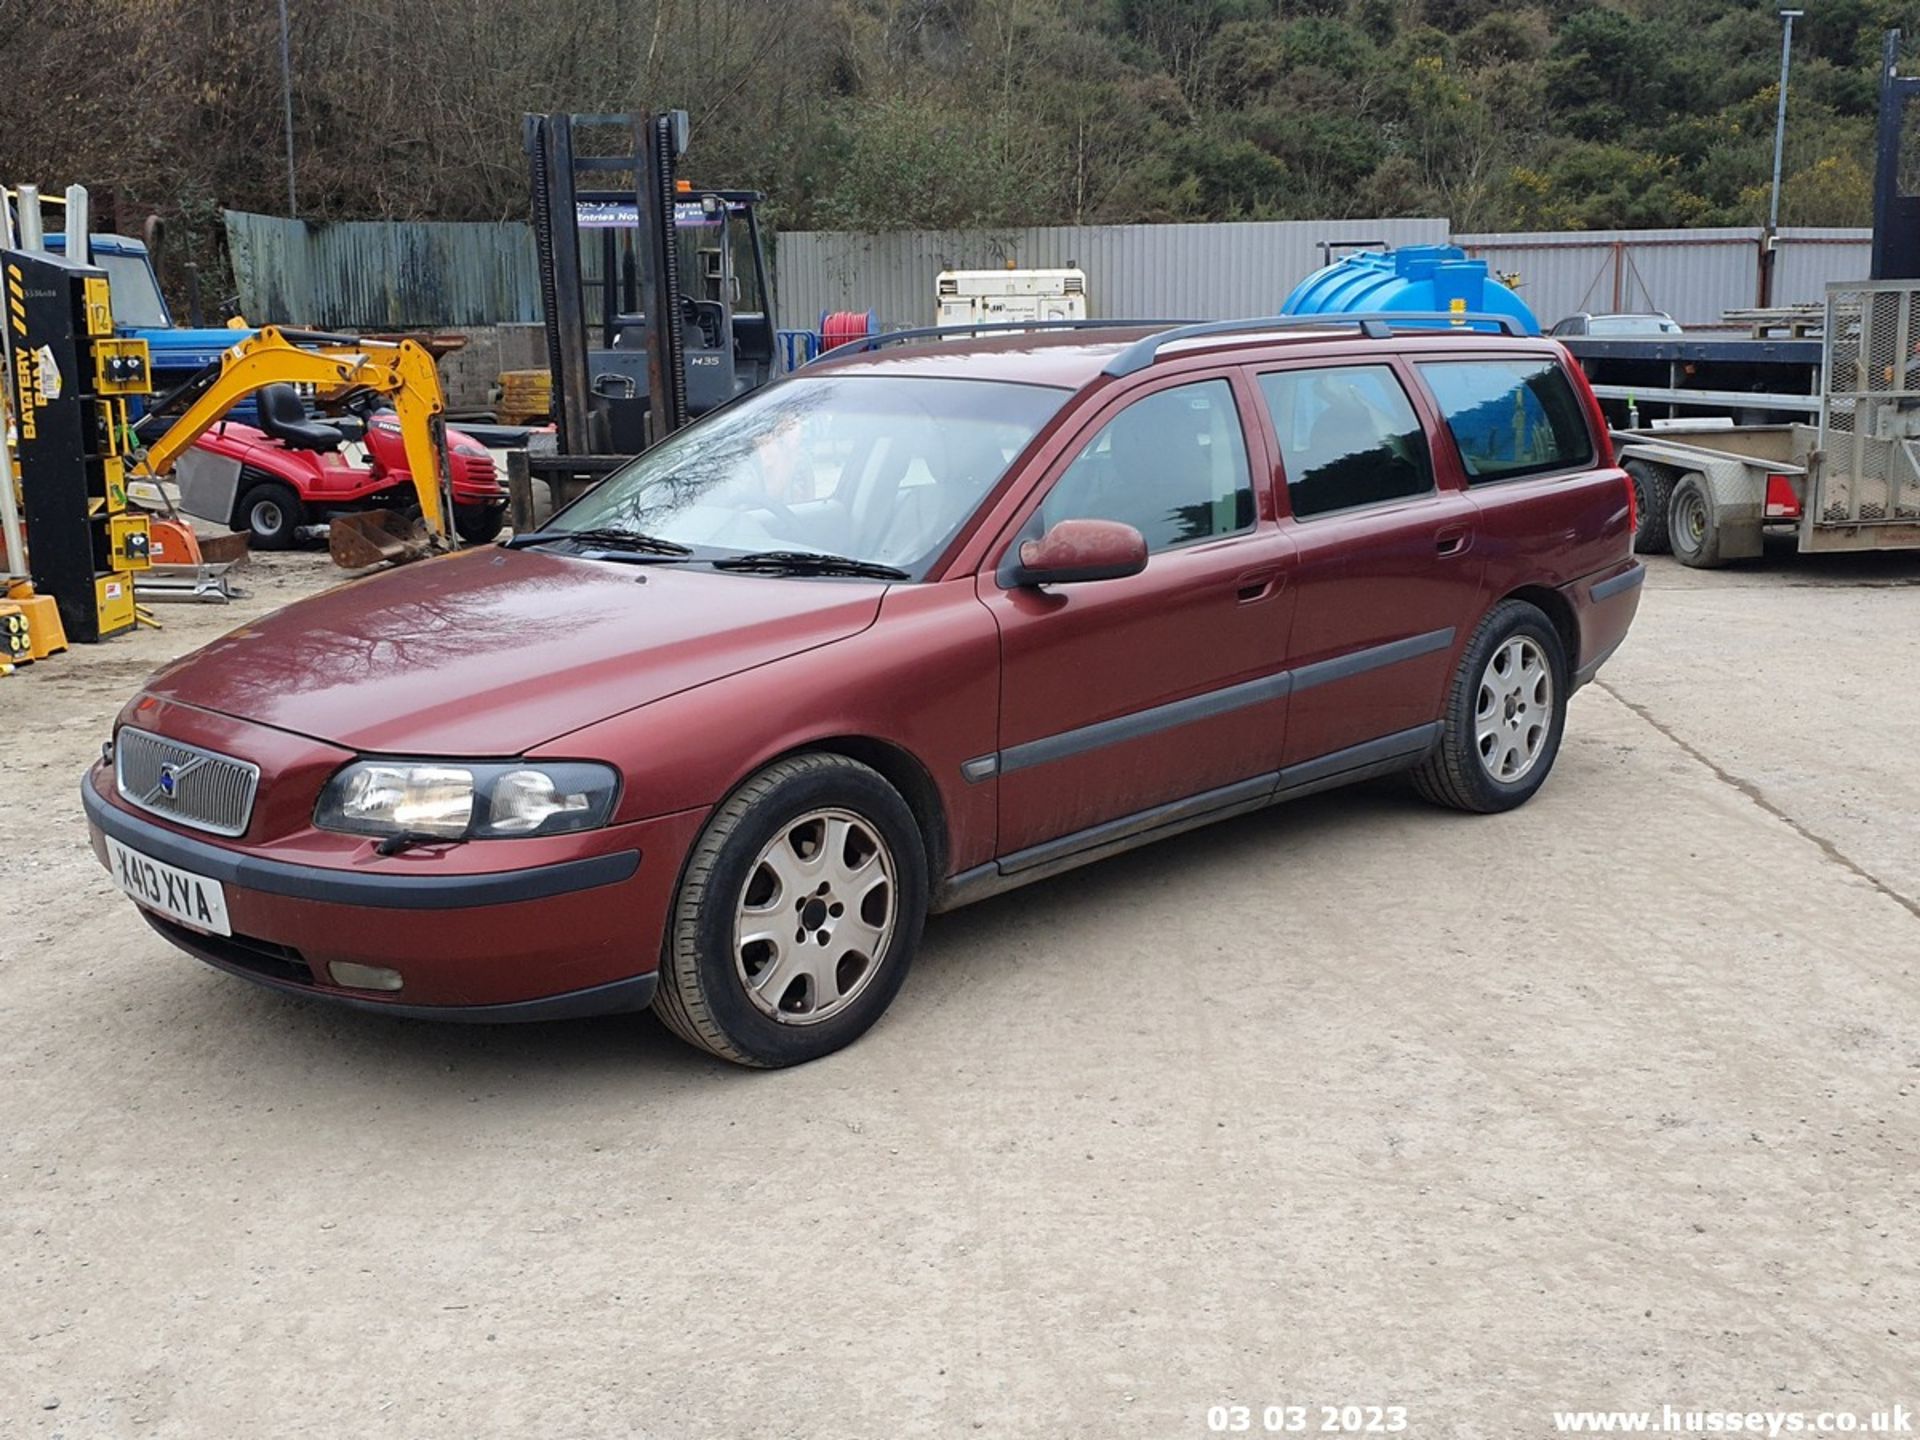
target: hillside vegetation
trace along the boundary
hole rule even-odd
[[[770,191],[780,226],[866,229],[1418,214],[1448,216],[1459,229],[1755,224],[1765,219],[1780,35],[1774,6],[1724,0],[1552,0],[1513,7],[1477,0],[290,0],[299,201],[307,217],[506,218],[525,214],[520,112],[685,106],[694,115],[694,172],[708,183],[753,184]],[[220,206],[284,212],[286,194],[275,0],[139,0],[57,6],[0,0],[0,40],[9,80],[0,90],[0,177],[99,186],[122,220],[159,210],[196,250],[211,236]],[[1808,0],[1795,43],[1784,216],[1789,224],[1862,224],[1869,218],[1872,126],[1882,31],[1893,24],[1920,31],[1917,0]]]

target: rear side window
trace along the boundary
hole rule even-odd
[[[1470,485],[1578,467],[1591,463],[1593,448],[1583,408],[1562,368],[1548,357],[1421,362],[1418,366],[1456,440]]]
[[[1387,366],[1338,367],[1265,373],[1258,378],[1279,439],[1293,515],[1298,518],[1425,494],[1434,488],[1429,457],[1420,422],[1400,382]]]

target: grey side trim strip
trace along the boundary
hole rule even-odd
[[[1284,698],[1289,694],[1452,647],[1456,631],[1451,626],[1265,676],[1016,745],[998,753],[998,773],[1004,774],[1144,736],[1250,706]],[[961,773],[971,784],[995,774],[994,769],[975,769],[991,762],[994,756],[964,762]]]
[[[1456,632],[1452,626],[1393,642],[1356,651],[1295,669],[1293,688],[1296,692],[1451,647]]]
[[[529,1023],[638,1011],[649,1006],[657,988],[657,972],[534,1000],[476,1005],[421,1005],[368,999],[266,976],[222,957],[214,947],[218,940],[201,938],[142,909],[141,915],[157,933],[180,950],[224,972],[269,989],[392,1017],[462,1023]]]
[[[935,891],[933,911],[942,913],[1154,841],[1304,795],[1363,779],[1404,770],[1424,756],[1441,734],[1442,724],[1434,722],[1356,745],[1270,773],[1203,792],[1061,836],[950,876]]]
[[[1588,588],[1591,601],[1603,601],[1630,588],[1640,585],[1646,577],[1646,567],[1637,561],[1631,568],[1617,575],[1595,583]]]
[[[1351,771],[1424,753],[1439,738],[1442,728],[1438,721],[1372,740],[1283,768],[1279,776],[1280,794]]]
[[[1286,697],[1292,685],[1292,673],[1284,671],[1013,746],[1000,752],[1000,773],[1007,773],[1147,735],[1256,704]]]
[[[99,830],[153,858],[241,888],[294,898],[365,907],[417,910],[466,908],[542,899],[624,881],[637,872],[641,856],[635,850],[513,871],[474,875],[412,876],[341,871],[258,858],[178,835],[113,807],[93,786],[90,773],[81,783],[83,805],[89,822]]]
[[[1002,873],[1016,873],[1079,851],[1094,848],[1216,810],[1229,808],[1250,800],[1263,801],[1273,793],[1279,774],[1269,773],[1164,804],[1091,827],[1000,857],[996,864]]]

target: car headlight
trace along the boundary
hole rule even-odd
[[[474,762],[367,760],[347,764],[329,780],[316,807],[314,825],[327,830],[382,836],[408,834],[450,839],[520,838],[588,830],[607,824],[618,792],[619,776],[611,767],[588,762]]]

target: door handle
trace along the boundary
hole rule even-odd
[[[1285,583],[1285,575],[1277,569],[1264,569],[1245,572],[1236,579],[1237,602],[1244,604],[1254,603],[1267,598],[1278,591]]]
[[[1444,529],[1436,533],[1435,539],[1436,553],[1442,557],[1450,557],[1460,555],[1470,548],[1473,533],[1469,527],[1459,526]]]

